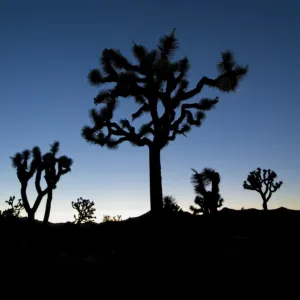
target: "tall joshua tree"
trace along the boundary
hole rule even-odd
[[[263,201],[263,208],[266,212],[268,210],[268,206],[267,205],[273,193],[277,191],[282,185],[283,181],[275,182],[276,177],[277,179],[277,174],[273,171],[269,169],[267,170],[265,169],[261,170],[261,168],[257,168],[257,169],[249,173],[247,179],[248,180],[243,182],[243,188],[249,190],[257,191],[261,196]],[[263,171],[262,173],[260,172]]]
[[[199,94],[205,86],[216,88],[223,92],[234,92],[240,81],[248,73],[248,66],[237,65],[231,51],[221,52],[221,61],[217,64],[218,74],[215,78],[202,77],[194,88],[188,89],[189,84],[187,77],[189,66],[189,61],[187,57],[175,61],[171,59],[178,48],[178,42],[175,36],[175,29],[169,34],[160,38],[157,49],[149,51],[144,46],[133,43],[132,52],[138,63],[133,64],[121,54],[119,50],[111,49],[104,49],[101,56],[100,62],[102,69],[92,69],[87,77],[92,85],[101,86],[107,83],[111,85],[109,89],[101,89],[99,93],[94,99],[94,103],[104,105],[100,110],[90,109],[90,116],[94,126],[83,126],[82,135],[86,141],[115,150],[118,145],[126,141],[135,146],[142,147],[146,145],[149,149],[150,186],[150,195],[151,211],[157,211],[163,208],[162,191],[161,164],[161,151],[170,141],[174,141],[178,135],[184,135],[190,131],[193,126],[200,127],[205,117],[205,113],[215,107],[218,102],[218,97],[213,99],[204,98],[194,103],[185,103],[190,99]],[[131,122],[146,113],[150,113],[150,121],[142,125],[137,131],[128,119],[121,119],[119,123],[112,120],[120,97],[132,97],[139,106],[138,110],[131,115]],[[158,107],[159,102],[163,107],[163,112],[159,114]],[[196,111],[194,116],[192,110]]]
[[[43,155],[42,155],[39,147],[34,147],[31,151],[27,149],[22,152],[16,153],[11,159],[13,168],[17,169],[17,176],[21,184],[21,199],[29,220],[34,220],[36,212],[43,198],[47,195],[46,207],[44,217],[44,223],[48,222],[50,214],[53,191],[61,177],[63,175],[71,171],[72,159],[65,156],[56,157],[59,150],[59,142],[54,142],[50,147],[50,151]],[[35,201],[32,207],[30,206],[27,195],[27,187],[30,179],[35,176],[35,185],[37,196]],[[41,183],[42,174],[44,174],[44,178],[46,183],[46,188],[42,190]],[[31,158],[31,162],[29,162]]]
[[[202,213],[205,215],[215,214],[220,206],[221,207],[224,201],[221,197],[219,193],[220,176],[219,173],[212,169],[206,168],[200,173],[193,169],[192,170],[196,173],[192,175],[192,182],[195,191],[198,195],[196,197],[194,201],[200,208],[193,207],[195,206],[190,206],[190,210],[195,214]],[[211,190],[207,190],[207,186],[211,184]]]

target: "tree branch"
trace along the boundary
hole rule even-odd
[[[136,112],[132,114],[132,120],[133,120],[137,118],[143,114],[144,112],[148,112],[149,110],[150,109],[148,104],[145,104],[139,108],[137,112],[136,110]]]
[[[205,85],[212,87],[216,87],[217,83],[217,80],[215,79],[211,79],[204,76],[198,83],[194,89],[187,92],[183,92],[181,96],[180,97],[180,101],[188,100],[189,99],[193,97],[202,91],[202,89],[204,86]]]
[[[140,139],[141,138],[145,135],[147,135],[149,133],[153,135],[153,137],[155,136],[155,132],[153,128],[151,126],[153,125],[153,121],[151,120],[148,124],[144,124],[140,127],[139,132],[137,135],[138,135]]]
[[[190,125],[194,125],[198,126],[201,125],[201,121],[205,118],[205,115],[203,111],[206,111],[211,109],[215,106],[214,105],[218,103],[218,97],[214,98],[216,99],[209,99],[205,98],[201,100],[200,101],[199,103],[187,104],[182,104],[181,109],[181,114],[177,120],[172,123],[174,124],[171,123],[170,127],[170,131],[173,131],[172,135],[168,136],[168,140],[172,141],[175,140],[177,134],[183,134],[189,131],[190,129]],[[184,125],[183,128],[179,129],[180,124],[185,120],[186,117],[187,119],[187,124]],[[195,119],[192,113],[189,109],[197,109],[197,111]]]
[[[40,186],[41,176],[43,169],[40,168],[42,167],[38,167],[36,175],[35,184],[36,190],[38,194],[42,193],[41,184]]]
[[[27,190],[27,182],[25,183],[21,183],[21,196],[24,207],[27,213],[27,215],[30,211],[31,210],[27,195],[26,188]]]
[[[37,213],[36,212],[43,198],[47,193],[48,191],[48,187],[46,188],[40,193],[38,195],[34,204],[32,208],[33,213]]]
[[[267,202],[271,197],[272,192],[270,188],[272,183],[272,180],[269,178],[262,181],[264,182],[266,188],[264,194],[263,192],[265,199],[266,197]]]
[[[138,146],[151,145],[151,142],[147,137],[141,138],[142,134],[136,134],[135,129],[127,119],[121,120],[122,123],[122,127],[118,124],[116,122],[112,122],[108,120],[102,122],[101,126],[96,126],[96,124],[93,128],[85,126],[82,133],[86,140],[101,146],[105,145],[110,148],[113,148],[122,142],[128,141]],[[108,133],[105,137],[102,131],[103,128],[107,128]],[[112,139],[112,135],[113,135],[122,137],[117,140]],[[128,131],[124,130],[127,129]]]

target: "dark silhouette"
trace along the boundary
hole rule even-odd
[[[178,204],[177,204],[176,200],[173,196],[169,195],[163,197],[163,206],[164,210],[168,211],[177,212],[182,211],[182,210]]]
[[[273,193],[277,191],[282,185],[283,183],[282,181],[276,182],[274,182],[277,177],[277,174],[273,171],[269,169],[268,170],[264,169],[263,168],[263,172],[261,175],[261,168],[257,168],[257,169],[249,173],[247,179],[248,180],[243,182],[243,187],[244,189],[256,191],[261,195],[263,202],[262,207],[263,205],[263,210],[267,211],[269,209],[268,208],[267,204],[271,197]]]
[[[21,184],[21,195],[22,203],[30,221],[35,220],[35,214],[44,196],[47,196],[46,208],[43,222],[48,223],[50,214],[53,191],[61,177],[63,175],[71,171],[72,160],[66,156],[61,156],[58,158],[55,157],[59,150],[59,142],[55,141],[50,147],[50,151],[42,156],[40,148],[36,146],[31,151],[26,149],[22,152],[16,153],[11,159],[13,168],[17,169],[17,176]],[[30,205],[27,196],[27,188],[29,180],[35,175],[35,187],[38,195],[32,208]],[[47,187],[42,190],[41,183],[41,178],[44,171],[44,177]],[[28,163],[32,155],[31,164]]]
[[[116,222],[121,221],[122,217],[121,215],[114,216],[104,215],[102,221],[102,223],[109,222]]]
[[[14,204],[15,198],[15,196],[13,196],[8,199],[10,200],[5,201],[9,206],[10,207],[2,212],[3,217],[9,217],[7,218],[14,217],[19,217],[21,212],[24,208],[23,204],[21,199],[20,198],[16,204]]]
[[[195,214],[203,213],[204,215],[208,215],[215,214],[222,205],[224,201],[219,194],[220,174],[213,169],[205,168],[200,174],[196,170],[192,169],[195,174],[192,175],[191,181],[194,186],[194,190],[197,195],[194,201],[200,208],[193,207],[195,206],[190,206],[190,210]],[[207,190],[207,188],[211,183],[211,190]]]
[[[89,200],[90,199],[83,199],[81,196],[78,200],[77,198],[77,202],[72,201],[72,209],[73,207],[76,211],[77,209],[78,216],[74,215],[74,219],[75,219],[74,223],[79,225],[83,223],[92,222],[97,218],[94,215],[96,209],[94,207],[94,202]]]
[[[260,210],[243,210],[221,209],[212,219],[184,212],[163,214],[158,218],[153,218],[151,214],[128,219],[121,222],[110,222],[89,224],[80,226],[71,223],[51,224],[44,226],[37,222],[29,224],[26,219],[16,218],[15,222],[10,222],[4,218],[0,218],[1,245],[0,254],[4,259],[1,265],[1,274],[10,274],[18,268],[23,272],[22,282],[31,282],[37,283],[36,278],[49,286],[49,279],[55,280],[55,287],[60,283],[66,287],[65,278],[75,281],[79,274],[90,274],[89,283],[111,283],[112,279],[116,283],[142,278],[156,271],[156,278],[162,279],[175,274],[185,274],[180,278],[193,279],[195,270],[201,270],[196,280],[205,278],[211,283],[211,272],[217,272],[225,278],[229,270],[234,275],[241,276],[252,271],[257,271],[262,265],[267,268],[262,275],[268,274],[268,265],[272,265],[278,270],[280,264],[294,268],[298,260],[300,248],[300,237],[298,233],[300,228],[300,212],[281,208],[269,211],[268,215]],[[194,257],[200,257],[191,263],[189,259]],[[118,268],[126,271],[122,272],[115,272]],[[2,280],[8,279],[6,275]]]
[[[184,103],[201,92],[204,86],[215,88],[223,92],[233,92],[238,87],[240,80],[248,73],[248,66],[237,65],[231,51],[221,52],[221,61],[217,64],[218,76],[213,79],[203,76],[194,89],[188,90],[187,74],[189,69],[189,62],[187,57],[177,61],[172,61],[173,56],[178,47],[178,42],[175,36],[175,29],[171,34],[161,37],[157,49],[149,51],[143,46],[133,43],[132,51],[139,64],[135,65],[128,61],[118,50],[110,49],[104,49],[101,58],[102,71],[95,69],[91,71],[88,76],[89,81],[92,85],[101,86],[106,83],[116,84],[109,89],[102,89],[94,99],[94,104],[104,104],[100,111],[91,108],[90,115],[94,126],[85,126],[82,130],[82,135],[86,141],[115,150],[120,144],[126,141],[137,147],[148,146],[149,150],[150,185],[150,193],[151,211],[160,211],[163,206],[161,168],[161,151],[170,141],[174,141],[177,135],[184,135],[190,131],[193,126],[200,127],[205,117],[205,113],[215,107],[219,98],[204,98],[194,103]],[[112,120],[114,111],[117,106],[120,97],[133,97],[141,107],[131,115],[132,121],[146,113],[150,113],[150,121],[139,128],[138,132],[128,119],[122,119],[119,124]],[[160,115],[159,104],[163,106],[163,111]],[[176,119],[176,109],[180,109],[179,115]],[[195,115],[191,112],[195,108]]]

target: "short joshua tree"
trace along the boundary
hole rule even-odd
[[[195,174],[192,175],[192,183],[194,186],[194,190],[197,195],[194,201],[199,207],[190,206],[190,210],[195,214],[203,213],[204,215],[208,215],[215,214],[218,210],[218,208],[222,206],[224,201],[222,197],[220,196],[219,191],[220,178],[220,174],[213,169],[205,168],[200,174],[196,170],[192,169]],[[211,190],[207,190],[207,188],[211,183]]]
[[[261,168],[257,168],[257,169],[249,173],[248,178],[247,176],[247,181],[244,181],[243,184],[244,189],[255,191],[259,193],[263,201],[263,210],[267,211],[268,209],[268,202],[270,199],[273,193],[274,193],[281,187],[283,183],[282,181],[276,182],[275,181],[276,177],[277,179],[277,174],[273,171],[269,169],[267,170],[265,169],[261,170]]]
[[[77,209],[78,216],[74,215],[74,219],[75,219],[74,223],[79,225],[80,224],[89,222],[93,222],[96,218],[97,217],[93,215],[95,214],[94,202],[89,200],[90,199],[83,199],[81,196],[78,200],[77,198],[77,202],[72,201],[72,209],[73,207],[76,211]]]
[[[21,184],[21,195],[22,203],[30,221],[34,220],[36,212],[43,198],[47,195],[46,207],[44,217],[44,223],[48,223],[53,195],[53,191],[61,177],[63,175],[71,171],[72,159],[66,156],[55,157],[59,150],[59,142],[54,142],[50,147],[50,151],[43,155],[42,156],[40,148],[36,146],[31,150],[26,150],[16,153],[11,159],[13,168],[15,168],[17,172],[17,176]],[[37,196],[33,205],[31,208],[27,195],[27,189],[29,181],[33,178],[35,178],[35,185]],[[46,188],[42,189],[41,182],[43,173],[46,185]]]

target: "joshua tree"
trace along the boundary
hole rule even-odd
[[[90,199],[83,199],[81,196],[78,200],[77,198],[77,202],[72,201],[72,208],[76,209],[78,213],[78,217],[77,218],[75,214],[74,217],[75,220],[74,223],[79,225],[80,224],[88,222],[93,222],[96,217],[94,214],[96,209],[94,207],[94,202],[89,200]]]
[[[243,187],[244,189],[256,191],[261,195],[263,202],[262,206],[265,211],[269,209],[268,208],[267,204],[271,197],[273,193],[277,191],[281,186],[283,183],[282,181],[276,182],[274,182],[277,177],[277,174],[273,171],[269,169],[268,170],[264,169],[262,171],[263,171],[261,175],[261,169],[262,168],[257,168],[257,169],[249,173],[247,179],[248,180],[243,182]]]
[[[16,153],[11,159],[13,168],[17,169],[17,176],[21,184],[21,199],[29,220],[34,220],[36,212],[44,196],[47,196],[46,207],[44,217],[44,223],[47,223],[49,218],[53,193],[53,189],[55,189],[57,184],[61,177],[63,175],[71,171],[72,160],[66,156],[55,157],[59,150],[59,142],[54,142],[50,147],[50,151],[42,156],[40,148],[36,146],[31,151],[26,149],[22,152]],[[27,188],[29,181],[35,174],[35,186],[37,193],[36,199],[32,207],[30,206],[27,195]],[[41,183],[41,179],[43,173],[46,184],[46,188],[42,190]],[[30,158],[31,158],[31,162],[29,163]]]
[[[182,210],[178,204],[177,204],[176,200],[173,196],[169,195],[163,197],[163,208],[168,211],[178,212]]]
[[[110,49],[104,49],[100,60],[102,69],[92,69],[87,77],[92,85],[101,86],[107,83],[111,85],[109,89],[102,89],[94,99],[94,103],[104,105],[99,111],[95,109],[90,109],[90,115],[93,125],[82,127],[82,135],[86,141],[115,150],[118,145],[126,141],[135,146],[142,147],[146,145],[149,149],[150,186],[150,195],[151,211],[161,210],[163,206],[161,168],[161,151],[170,141],[174,141],[178,135],[184,135],[190,131],[193,126],[200,127],[205,117],[205,113],[215,107],[219,98],[203,98],[194,103],[185,103],[190,99],[199,94],[205,86],[218,89],[223,92],[232,92],[236,90],[240,81],[248,73],[248,66],[237,65],[231,51],[222,52],[220,61],[217,65],[218,73],[215,78],[202,77],[194,88],[188,89],[189,82],[187,78],[189,67],[189,59],[185,57],[177,61],[172,60],[174,54],[178,47],[178,42],[175,36],[175,29],[169,34],[160,38],[157,49],[149,51],[142,45],[132,44],[132,52],[137,60],[137,64],[130,63],[118,50]],[[120,97],[132,97],[140,107],[130,116],[133,121],[147,112],[150,116],[150,121],[142,125],[137,131],[128,119],[121,119],[119,123],[112,120]],[[159,103],[163,106],[163,111],[159,111]],[[194,108],[195,114],[191,113]]]
[[[218,208],[221,207],[224,201],[219,194],[220,174],[213,169],[205,168],[200,174],[196,170],[192,169],[195,173],[192,177],[191,181],[194,186],[194,191],[198,194],[194,201],[200,208],[193,207],[195,206],[190,206],[190,210],[195,214],[202,213],[205,215],[213,214],[217,212]],[[211,183],[211,189],[210,191],[206,189]]]
[[[6,217],[19,217],[20,213],[24,208],[23,203],[22,205],[22,201],[20,198],[16,204],[14,204],[15,198],[15,196],[13,196],[8,199],[10,200],[5,201],[9,206],[9,208],[3,211],[3,216]]]

